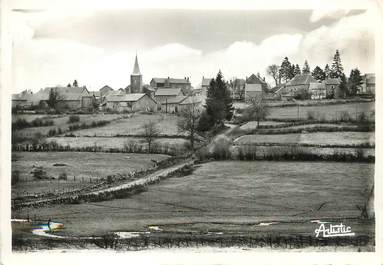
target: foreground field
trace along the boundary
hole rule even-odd
[[[58,192],[69,189],[81,188],[91,181],[95,181],[100,178],[115,174],[127,174],[132,171],[138,171],[154,167],[154,161],[161,161],[169,157],[168,155],[150,154],[134,154],[126,153],[122,154],[106,153],[70,152],[14,152],[12,155],[12,171],[18,171],[20,176],[20,182],[11,188],[14,196],[21,195],[26,192],[30,194],[37,193],[41,193],[58,190]],[[48,176],[57,180],[38,181],[34,180],[31,172],[35,166],[42,166]],[[68,181],[58,181],[58,176],[63,173],[67,173]]]
[[[94,203],[55,206],[34,209],[33,213],[42,220],[50,218],[65,223],[65,229],[59,233],[67,235],[95,235],[115,231],[145,231],[150,226],[157,226],[164,231],[182,231],[254,233],[265,231],[278,233],[283,232],[291,235],[302,234],[313,234],[316,224],[310,223],[311,219],[329,218],[335,220],[359,217],[361,213],[356,206],[366,203],[368,192],[372,186],[374,170],[374,164],[354,163],[267,162],[242,162],[227,161],[206,163],[197,168],[191,175],[179,178],[170,178],[148,187],[148,191],[123,199]],[[359,221],[351,221],[352,229],[357,233],[371,234],[374,228],[362,226]],[[29,211],[25,209],[13,212],[13,216],[20,217],[26,216]],[[277,222],[269,226],[256,225],[258,222]],[[299,225],[279,222],[300,221],[305,221]]]
[[[240,137],[235,140],[235,144],[252,144],[269,143],[292,144],[300,144],[323,145],[331,145],[338,146],[345,145],[343,146],[352,145],[361,145],[365,144],[374,145],[375,143],[375,132],[318,132],[316,133],[310,133],[274,135],[245,135]]]

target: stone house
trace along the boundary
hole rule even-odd
[[[330,78],[326,79],[322,82],[325,84],[326,90],[326,96],[328,97],[332,95],[334,95],[334,98],[338,98],[341,97],[340,86],[341,81],[340,80],[339,78]]]
[[[327,95],[326,90],[326,85],[323,83],[319,83],[320,82],[316,83],[310,83],[309,90],[309,94],[310,92],[311,99],[325,99]]]
[[[106,104],[105,108],[108,110],[112,110],[120,112],[125,111],[135,112],[138,111],[152,111],[150,112],[156,111],[157,107],[157,103],[155,100],[144,93],[134,93],[130,94],[111,94],[106,97]]]

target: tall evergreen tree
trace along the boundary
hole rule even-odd
[[[344,76],[343,70],[344,70],[341,62],[340,55],[338,50],[336,50],[331,67],[330,77],[333,78],[338,78],[342,77],[343,74]]]
[[[288,57],[285,57],[281,65],[280,70],[280,74],[282,78],[285,82],[289,81],[293,76],[293,72],[292,69],[291,64],[288,59]]]
[[[316,80],[321,81],[325,80],[325,72],[318,66],[316,66],[313,71],[312,74],[312,75]]]
[[[330,78],[330,74],[331,72],[330,68],[328,64],[327,63],[324,69],[325,77],[326,78]]]
[[[301,72],[300,68],[298,64],[296,64],[294,68],[294,73],[293,71],[294,75],[294,76],[302,74],[301,73]]]
[[[205,108],[206,108],[206,117],[202,118],[211,122],[210,128],[216,124],[220,124],[226,119],[228,120],[232,118],[233,112],[232,100],[230,91],[227,84],[223,78],[221,71],[219,71],[216,78],[211,81],[207,92],[207,96]]]
[[[362,83],[362,77],[359,70],[356,68],[354,69],[352,69],[350,75],[348,82],[349,84],[349,91],[352,96],[356,95],[359,89],[359,87]]]
[[[306,59],[302,68],[302,74],[310,74],[310,68]]]
[[[73,85],[73,87],[78,87],[78,83],[77,80],[74,80]]]
[[[337,96],[345,97],[349,95],[348,85],[346,76],[344,75],[346,74],[341,74],[340,79],[341,81],[339,86],[340,92],[341,94]]]

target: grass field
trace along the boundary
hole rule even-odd
[[[120,114],[85,114],[75,115],[80,117],[80,121],[73,123],[68,123],[69,117],[71,115],[48,115],[20,114],[12,115],[12,121],[14,122],[18,119],[24,119],[29,122],[37,118],[49,119],[54,121],[54,125],[50,126],[38,127],[34,127],[22,129],[16,131],[16,135],[20,137],[33,137],[36,133],[40,133],[44,136],[48,135],[49,130],[56,129],[60,128],[63,131],[67,130],[70,125],[80,124],[83,123],[90,124],[95,121],[95,122],[100,121],[109,121],[122,118],[124,116]]]
[[[154,167],[153,160],[160,161],[170,157],[166,155],[152,154],[134,154],[126,153],[122,154],[106,153],[70,152],[14,152],[12,155],[12,171],[19,170],[21,181],[12,188],[12,192],[16,194],[24,192],[33,193],[43,193],[49,190],[57,189],[62,190],[67,189],[71,189],[84,186],[81,181],[89,182],[89,177],[95,180],[109,175],[118,174],[126,174],[130,172]],[[33,166],[42,166],[49,176],[57,179],[60,174],[64,172],[68,175],[68,181],[34,181],[31,173]],[[62,165],[54,165],[56,164],[64,164]],[[75,175],[76,179],[73,178]]]
[[[245,135],[238,138],[234,141],[237,144],[244,144],[267,143],[280,143],[284,144],[288,143],[293,144],[303,144],[326,145],[353,145],[368,144],[375,145],[375,132],[315,132],[317,133],[288,134],[278,135]]]
[[[74,135],[79,136],[104,136],[127,135],[142,135],[143,131],[142,127],[144,123],[151,121],[156,122],[161,135],[176,135],[180,134],[177,130],[177,121],[178,117],[174,115],[154,114],[150,115],[144,114],[134,114],[132,117],[115,121],[105,126],[97,128],[93,128],[80,130],[73,132]]]
[[[227,161],[202,164],[191,175],[179,178],[170,178],[148,187],[148,191],[123,199],[94,203],[52,206],[30,210],[26,209],[13,212],[13,216],[22,217],[31,212],[43,220],[50,218],[64,223],[65,228],[61,233],[69,235],[90,235],[101,234],[112,231],[146,231],[149,225],[157,225],[165,231],[221,231],[226,232],[235,231],[254,233],[265,231],[279,233],[281,229],[290,234],[296,235],[296,233],[313,234],[316,225],[308,222],[312,219],[332,218],[337,219],[359,217],[360,213],[355,205],[363,205],[373,181],[374,165],[361,163],[283,162],[268,162],[262,161],[252,162]],[[266,226],[257,226],[256,222],[281,221],[293,221],[305,220],[304,224],[286,224]],[[372,232],[353,224],[352,230],[363,233]]]
[[[327,120],[336,120],[340,118],[341,112],[345,111],[349,113],[352,118],[355,118],[355,116],[364,111],[368,116],[372,115],[372,114],[375,109],[375,102],[362,102],[358,103],[336,104],[332,105],[308,106],[300,106],[298,111],[298,106],[288,107],[275,107],[269,108],[271,114],[266,118],[273,119],[307,119],[307,113],[310,112],[319,113],[319,116]],[[371,120],[374,120],[374,117],[370,117]]]
[[[119,149],[123,149],[125,143],[132,142],[138,143],[144,146],[147,145],[144,138],[132,137],[52,137],[47,139],[47,141],[54,141],[61,145],[65,146],[69,145],[72,148],[77,148],[90,147],[94,146],[101,147],[105,149],[115,148]],[[153,143],[160,143],[164,145],[175,146],[173,147],[179,146],[183,146],[187,141],[186,139],[178,138],[157,138]]]

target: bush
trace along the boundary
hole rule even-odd
[[[31,173],[32,173],[33,177],[34,178],[38,180],[48,179],[48,177],[46,171],[42,168],[44,167],[39,166],[38,167],[34,167]]]
[[[309,110],[308,112],[307,110],[307,119],[310,120],[315,120],[315,112],[313,110]]]
[[[340,112],[340,114],[339,121],[344,122],[349,122],[351,121],[351,117],[349,113],[350,112],[344,111]]]
[[[68,123],[75,123],[80,121],[80,117],[77,115],[70,115],[68,121]]]
[[[221,135],[217,137],[212,144],[213,144],[211,151],[213,158],[218,159],[216,160],[223,159],[227,159],[231,157],[231,152],[230,147],[231,149],[232,142],[229,138],[223,135]]]
[[[20,172],[17,170],[13,171],[12,172],[11,181],[11,185],[13,185],[17,184],[20,180]]]
[[[66,172],[62,172],[62,174],[61,172],[58,178],[60,180],[67,180],[68,178],[67,173]]]

